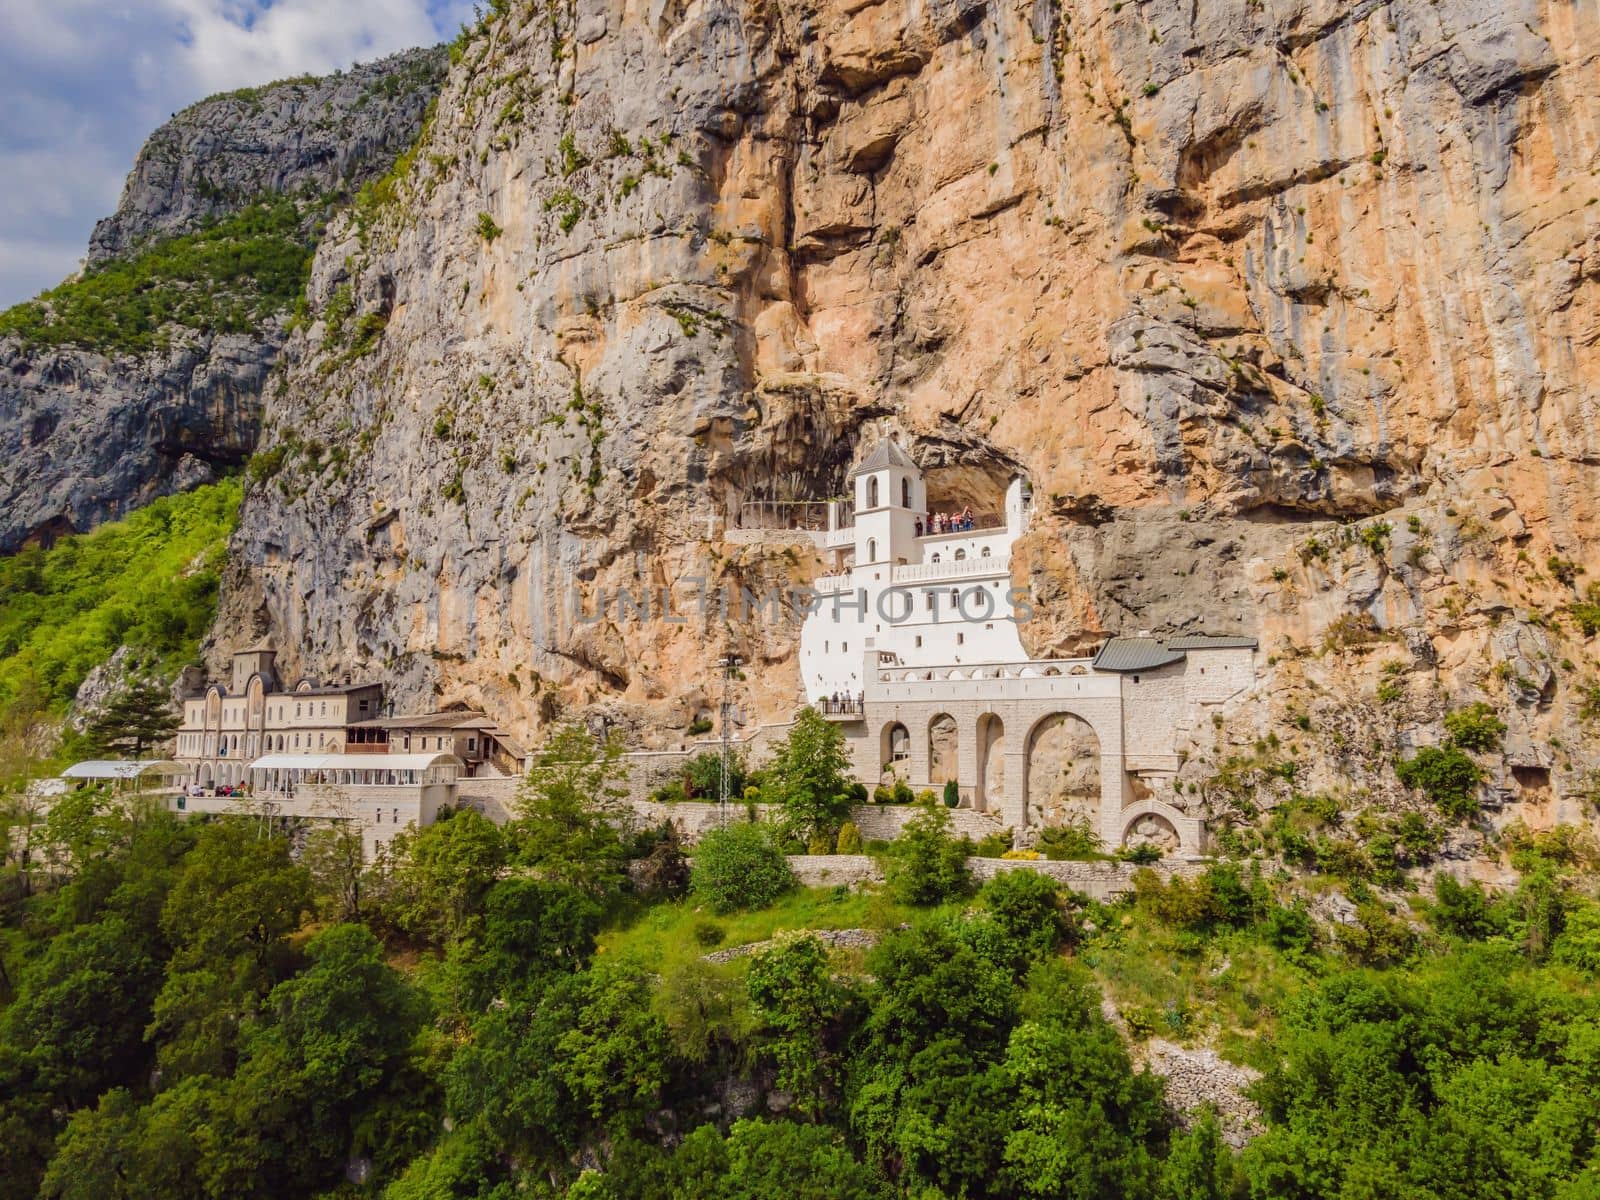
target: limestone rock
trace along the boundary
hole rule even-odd
[[[396,680],[396,704],[481,704],[528,737],[562,715],[605,704],[638,729],[665,729],[730,648],[755,665],[737,689],[747,721],[786,716],[798,697],[792,622],[732,610],[575,615],[618,591],[760,588],[821,573],[809,547],[731,546],[720,534],[743,502],[837,495],[858,445],[892,429],[919,459],[935,497],[992,508],[1013,470],[1030,476],[1036,517],[1012,564],[1037,611],[1024,640],[1034,654],[1083,652],[1109,632],[1242,631],[1263,642],[1261,690],[1193,731],[1182,796],[1203,807],[1205,775],[1302,714],[1301,777],[1263,776],[1263,800],[1307,787],[1363,788],[1373,804],[1405,808],[1391,763],[1430,735],[1448,705],[1483,695],[1526,716],[1519,736],[1563,739],[1552,787],[1567,795],[1597,762],[1574,699],[1594,662],[1562,615],[1575,593],[1543,568],[1554,555],[1599,576],[1597,176],[1600,142],[1570,115],[1598,92],[1595,13],[1532,4],[1227,4],[836,3],[830,0],[635,6],[588,0],[573,10],[492,18],[466,48],[395,200],[367,225],[335,228],[312,273],[312,323],[289,338],[263,438],[287,456],[283,472],[248,495],[212,653],[265,625],[302,670],[366,672]],[[372,336],[361,348],[331,332],[328,305],[347,283]],[[350,448],[336,464],[295,449],[313,442]]]

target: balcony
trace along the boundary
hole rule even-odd
[[[827,720],[845,723],[864,719],[864,699],[860,697],[854,698],[837,700],[826,698],[815,701],[813,707]]]
[[[1010,555],[991,555],[947,561],[896,566],[893,572],[893,582],[897,584],[927,581],[955,579],[978,575],[1009,574]]]

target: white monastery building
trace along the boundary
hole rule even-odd
[[[1011,480],[1002,513],[941,521],[930,505],[923,474],[902,447],[885,437],[851,474],[853,503],[833,502],[821,543],[834,571],[814,582],[817,599],[801,630],[800,671],[805,698],[843,727],[859,779],[870,781],[902,779],[918,791],[955,782],[962,805],[993,813],[1013,829],[1085,819],[1109,849],[1142,840],[1190,853],[1201,851],[1202,822],[1185,811],[1175,791],[1181,734],[1205,724],[1222,705],[1254,686],[1256,641],[1237,636],[1113,637],[1093,657],[1042,661],[1028,658],[1018,629],[1031,614],[1028,588],[1013,586],[1010,549],[1027,528],[1031,505],[1025,480]]]

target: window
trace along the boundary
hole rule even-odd
[[[368,700],[362,699],[359,703],[359,709],[362,714],[368,713]]]
[[[327,705],[324,700],[320,705],[319,715],[326,716],[327,712]]]
[[[474,737],[469,737],[467,741],[467,749],[469,753],[476,753],[477,749],[477,739]]]
[[[941,556],[938,552],[934,552],[931,556],[931,563],[939,563],[941,560]]]
[[[910,479],[901,479],[901,506],[905,508],[912,508]]]
[[[967,557],[966,549],[957,549],[954,556],[955,561],[964,561]]]
[[[959,646],[964,644],[964,632],[958,632],[956,636],[956,641]]]
[[[931,591],[925,593],[926,602],[926,606],[930,611],[933,610],[935,603],[935,594]]]
[[[298,701],[295,707],[295,717],[298,718],[301,716],[301,712],[302,706]]]
[[[920,635],[915,635],[915,646],[919,648],[923,646],[923,637]]]
[[[297,733],[293,735],[293,744],[294,748],[299,749],[300,735]]]
[[[841,649],[842,653],[848,653],[848,644],[848,642],[841,643]]]
[[[879,504],[879,484],[877,479],[874,477],[868,479],[867,494],[867,508],[876,508]]]
[[[325,734],[319,731],[317,739],[317,745],[318,749],[323,749],[325,742]]]
[[[986,546],[987,547],[982,548],[980,556],[982,558],[991,558],[991,548]]]
[[[869,539],[867,546],[867,556],[869,561],[876,561],[877,557],[876,543],[875,539]]]

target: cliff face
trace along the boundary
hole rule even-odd
[[[796,700],[792,627],[751,620],[574,620],[574,596],[701,577],[759,587],[817,571],[807,554],[727,545],[705,532],[744,499],[835,494],[860,440],[896,429],[928,470],[935,500],[992,510],[1013,469],[1030,475],[1039,510],[1018,568],[1042,615],[1024,633],[1033,652],[1068,651],[1132,628],[1255,632],[1273,658],[1266,687],[1224,730],[1195,732],[1196,771],[1296,714],[1322,714],[1297,740],[1313,784],[1394,787],[1379,763],[1404,742],[1429,738],[1446,703],[1484,694],[1505,709],[1529,788],[1571,798],[1594,763],[1574,710],[1596,664],[1565,612],[1596,556],[1600,307],[1600,20],[1591,8],[1520,3],[1022,3],[582,2],[490,21],[452,71],[411,170],[384,209],[329,234],[309,287],[315,323],[288,342],[286,387],[266,414],[276,476],[248,497],[216,645],[269,629],[312,670],[385,670],[406,700],[470,700],[531,728],[566,707],[602,702],[651,730],[686,723],[727,644],[750,660],[748,704],[777,715]],[[1360,720],[1389,661],[1405,687],[1378,721]],[[1559,729],[1565,751],[1536,751]]]
[[[11,551],[29,538],[87,529],[164,495],[206,482],[249,458],[259,431],[262,391],[285,337],[280,313],[244,334],[172,326],[161,349],[134,352],[32,342],[25,338],[0,336],[0,551]],[[295,196],[302,201],[309,239],[328,212],[367,181],[381,175],[413,140],[446,66],[444,50],[412,51],[326,79],[297,80],[213,98],[186,109],[153,135],[139,155],[116,214],[98,223],[86,262],[90,272],[133,257],[160,239],[188,234],[270,196]]]

